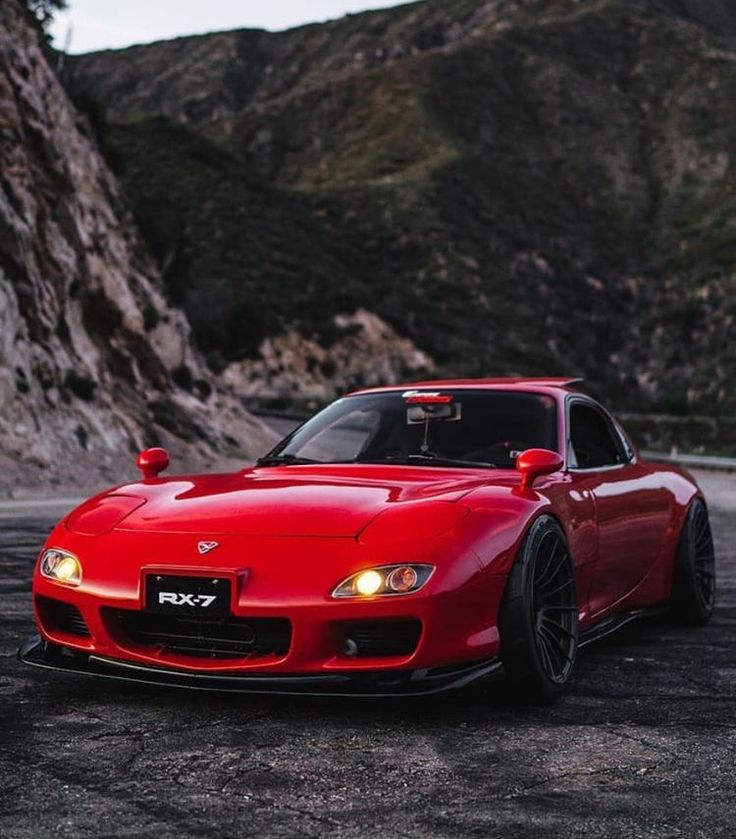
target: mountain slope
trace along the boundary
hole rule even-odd
[[[82,487],[134,473],[134,452],[147,445],[165,443],[171,447],[178,467],[210,464],[226,455],[256,454],[268,446],[270,435],[261,424],[244,413],[233,398],[219,389],[191,345],[189,327],[183,315],[165,302],[154,265],[123,203],[118,186],[98,152],[83,119],[74,110],[47,63],[36,28],[32,26],[22,5],[14,0],[0,5],[0,368],[0,484],[4,489],[40,482]]]
[[[625,407],[713,413],[736,410],[734,312],[736,82],[734,75],[736,14],[731,4],[696,0],[496,0],[428,1],[279,34],[241,30],[80,57],[70,64],[68,86],[91,118],[164,270],[168,291],[190,314],[198,340],[218,368],[238,360],[238,370],[259,369],[267,340],[297,333],[327,349],[344,340],[338,319],[360,308],[380,317],[451,374],[581,372],[597,391]]]

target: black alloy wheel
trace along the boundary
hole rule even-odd
[[[578,644],[578,609],[574,569],[563,532],[555,520],[545,515],[536,520],[530,529],[509,576],[499,617],[502,648],[501,654],[507,676],[521,698],[533,701],[552,702],[565,690],[574,669]]]
[[[546,675],[553,681],[565,683],[574,664],[577,641],[577,611],[574,577],[566,545],[560,535],[552,531],[545,534],[540,544],[534,567],[533,608],[536,631],[536,641]]]
[[[716,583],[716,565],[713,539],[706,504],[699,498],[695,498],[689,509],[681,533],[674,564],[673,589],[671,604],[672,613],[679,622],[692,625],[704,624],[710,619],[715,605]]]

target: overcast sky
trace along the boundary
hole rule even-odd
[[[70,51],[77,53],[109,48],[116,48],[189,34],[248,27],[255,27],[279,30],[310,22],[332,19],[352,12],[401,5],[401,0],[70,0],[68,11],[58,14],[52,30],[57,48],[63,48],[69,39]]]

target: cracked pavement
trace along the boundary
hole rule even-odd
[[[4,606],[0,620],[0,837],[91,836],[179,837],[230,836],[508,836],[693,837],[732,836],[736,796],[736,657],[736,476],[699,474],[709,500],[719,560],[718,610],[710,626],[693,630],[674,627],[662,619],[636,625],[582,652],[571,692],[554,707],[519,707],[508,701],[498,686],[432,701],[368,701],[229,696],[132,686],[34,671],[16,662],[16,647],[32,630],[29,577],[36,552],[53,522],[42,506],[0,509],[0,591]]]

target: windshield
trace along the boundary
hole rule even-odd
[[[513,468],[517,455],[529,448],[544,448],[557,451],[556,400],[543,394],[486,390],[448,390],[440,391],[408,391],[358,395],[340,399],[316,415],[278,445],[261,463],[277,460],[294,463],[337,463],[354,462],[377,463],[408,463]]]

